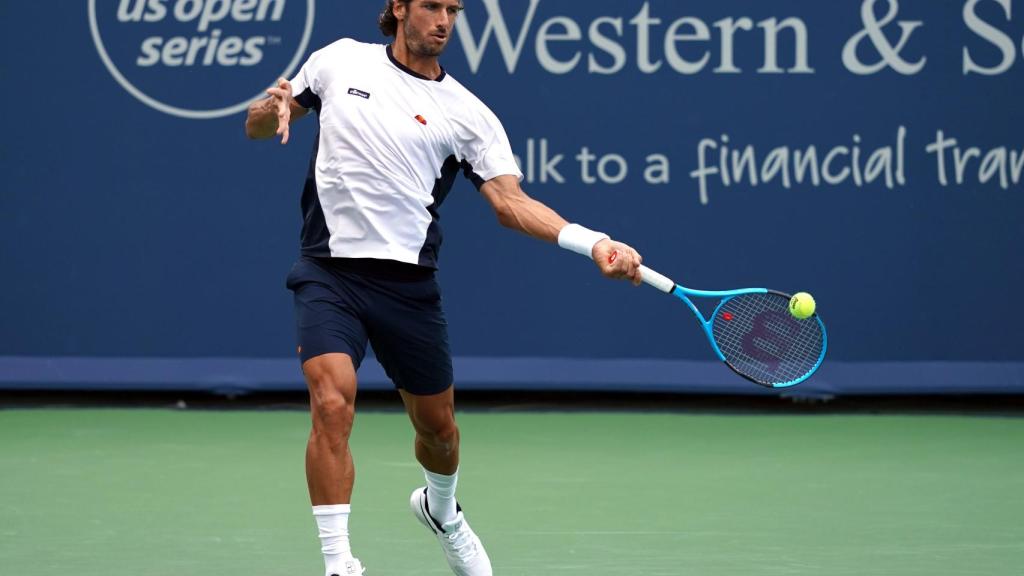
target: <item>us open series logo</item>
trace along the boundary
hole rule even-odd
[[[88,7],[91,32],[99,56],[115,80],[130,94],[148,106],[166,114],[193,119],[209,119],[228,116],[245,110],[251,101],[264,96],[264,90],[278,77],[290,78],[300,65],[311,36],[315,15],[315,0],[89,0]]]

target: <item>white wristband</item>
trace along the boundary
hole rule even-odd
[[[594,246],[602,240],[609,239],[608,235],[588,229],[578,224],[569,224],[560,231],[558,237],[558,242],[559,246],[592,259],[592,251]]]

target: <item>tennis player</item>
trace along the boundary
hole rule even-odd
[[[289,274],[287,285],[294,293],[300,359],[310,394],[312,426],[306,453],[306,477],[328,576],[363,574],[363,567],[350,550],[348,523],[355,472],[348,442],[352,430],[358,370],[368,342],[401,395],[415,431],[415,456],[424,469],[426,485],[413,491],[410,501],[413,514],[439,541],[453,573],[464,576],[491,576],[490,558],[455,500],[459,463],[459,431],[454,416],[453,375],[445,318],[435,274],[442,237],[437,212],[460,171],[478,188],[504,226],[593,258],[604,276],[640,283],[640,256],[635,250],[604,235],[567,221],[520,189],[521,175],[502,124],[486,106],[440,67],[438,60],[450,39],[462,0],[388,0],[378,24],[385,35],[395,37],[391,45],[367,44],[344,38],[314,53],[291,81],[281,79],[265,99],[251,105],[246,125],[247,135],[258,140],[278,136],[287,144],[290,123],[314,111],[320,127],[301,201],[304,222],[301,235],[301,256]]]

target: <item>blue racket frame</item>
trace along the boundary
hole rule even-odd
[[[641,264],[640,269],[642,281],[664,293],[672,295],[686,303],[698,320],[716,356],[741,377],[762,386],[774,388],[784,388],[796,385],[804,381],[814,374],[823,362],[827,349],[827,332],[823,323],[816,313],[812,317],[819,325],[822,336],[822,345],[821,352],[812,368],[799,378],[791,381],[780,383],[761,382],[745,374],[732,365],[725,357],[714,337],[713,328],[713,320],[725,304],[737,296],[759,294],[775,294],[787,300],[792,297],[784,293],[763,288],[751,288],[721,291],[711,291],[691,289],[680,285],[669,278]],[[706,318],[690,298],[720,299],[710,318]]]
[[[749,380],[753,380],[735,369],[725,358],[713,336],[713,320],[718,314],[721,308],[730,300],[738,296],[749,294],[763,294],[774,293],[788,299],[790,296],[784,293],[761,288],[752,288],[722,291],[710,291],[691,289],[675,284],[670,294],[684,302],[697,318],[716,356],[739,375]],[[773,388],[784,388],[794,386],[806,380],[817,371],[825,357],[827,349],[827,332],[821,319],[816,314],[811,317],[820,324],[823,338],[822,350],[814,366],[801,378],[788,382],[769,385]],[[705,317],[690,297],[713,299],[721,299],[709,318]],[[754,381],[760,385],[766,384]]]

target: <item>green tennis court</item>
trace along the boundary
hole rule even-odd
[[[709,415],[649,413],[471,413],[458,416],[463,432],[463,465],[459,493],[468,517],[488,547],[497,575],[905,575],[1020,574],[1024,561],[1024,419],[944,416]],[[319,576],[323,569],[304,484],[303,456],[308,416],[300,411],[0,410],[0,575],[151,576],[260,575]],[[357,476],[352,523],[354,549],[367,567],[367,575],[450,574],[432,537],[408,514],[406,497],[423,479],[411,453],[412,432],[402,413],[359,413],[353,439]]]

